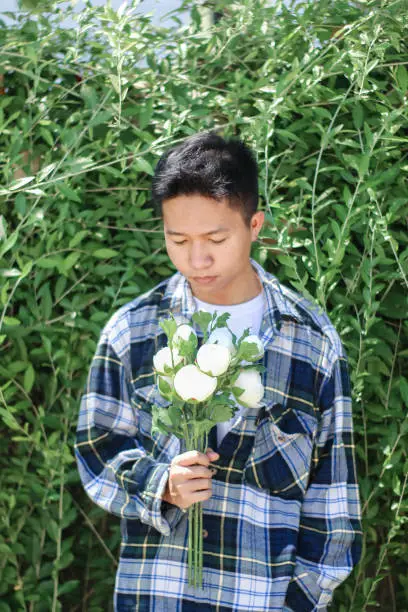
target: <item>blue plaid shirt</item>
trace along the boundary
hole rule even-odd
[[[122,543],[114,597],[117,612],[269,611],[304,612],[327,609],[336,587],[348,576],[361,555],[361,514],[354,455],[350,386],[346,356],[338,335],[326,314],[250,260],[263,285],[264,315],[260,335],[265,347],[264,374],[265,395],[262,408],[249,410],[239,419],[217,449],[215,434],[210,445],[220,453],[210,499],[204,503],[204,553],[203,590],[188,586],[187,563],[187,515],[177,507],[162,501],[171,460],[186,449],[183,439],[151,433],[151,404],[168,405],[156,390],[152,365],[153,354],[167,342],[158,322],[172,312],[180,322],[190,321],[195,306],[189,283],[178,273],[119,309],[103,328],[81,400],[75,453],[84,488],[93,501],[107,511],[121,518]]]

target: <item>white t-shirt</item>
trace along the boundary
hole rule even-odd
[[[249,301],[233,305],[217,305],[204,302],[194,297],[195,304],[198,310],[204,310],[212,314],[217,311],[218,316],[228,311],[231,315],[228,321],[228,325],[231,331],[239,338],[246,328],[250,328],[250,334],[259,335],[263,316],[263,293],[261,293]],[[231,420],[217,425],[217,440],[219,445],[224,437],[233,426],[236,421],[247,409],[241,406]]]

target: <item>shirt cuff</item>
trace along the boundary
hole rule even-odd
[[[164,536],[169,536],[186,512],[176,506],[169,504],[162,499],[167,485],[169,474],[169,464],[162,463],[158,463],[155,467],[142,496],[145,504],[145,508],[140,517],[141,521],[151,525]]]

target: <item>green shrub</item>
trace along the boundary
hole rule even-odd
[[[77,16],[76,28],[61,28],[62,9],[34,17],[28,13],[17,14],[0,29],[0,160],[1,166],[0,215],[0,377],[1,455],[0,612],[64,610],[96,612],[106,610],[111,599],[120,537],[118,521],[92,505],[80,486],[73,454],[73,440],[80,398],[101,328],[114,311],[173,272],[165,252],[160,222],[151,209],[149,188],[154,165],[164,149],[196,131],[217,127],[226,135],[239,135],[256,150],[259,162],[261,203],[268,221],[253,256],[287,284],[315,299],[327,310],[348,351],[353,387],[355,439],[364,523],[364,556],[350,578],[335,592],[335,611],[407,610],[408,594],[406,528],[407,517],[408,383],[403,366],[407,354],[408,198],[407,175],[408,9],[406,1],[357,3],[320,1],[269,6],[259,0],[215,3],[222,16],[210,30],[201,27],[201,16],[193,1],[182,4],[191,10],[191,26],[177,24],[178,31],[157,27],[134,9],[87,8]]]

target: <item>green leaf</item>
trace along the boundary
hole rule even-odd
[[[14,205],[16,212],[23,216],[26,214],[27,208],[27,201],[25,195],[21,192],[19,192],[16,196],[15,200]]]
[[[35,377],[35,372],[33,367],[31,363],[29,363],[24,375],[24,379],[23,384],[24,388],[27,393],[30,393],[34,383]]]
[[[117,251],[109,248],[102,248],[95,250],[92,254],[93,256],[100,259],[107,259],[115,257],[121,254]]]
[[[55,564],[58,570],[60,571],[70,566],[74,560],[75,558],[72,552],[68,551],[61,556],[59,560],[57,560]]]
[[[353,122],[356,129],[360,129],[363,125],[364,118],[364,114],[363,109],[360,103],[356,102],[353,106],[352,108],[352,112]]]
[[[38,174],[37,177],[37,181],[40,182],[46,179],[57,166],[57,161],[53,163],[49,164],[41,169]]]
[[[192,361],[195,357],[195,353],[198,343],[197,337],[193,331],[190,335],[188,341],[182,338],[178,339],[177,346],[180,355],[187,358],[188,361]]]
[[[5,325],[10,326],[14,326],[21,325],[21,321],[18,319],[14,317],[4,316],[4,321]]]
[[[19,232],[16,230],[6,239],[2,246],[0,250],[0,258],[4,256],[6,252],[13,248],[16,243],[18,238],[19,238]]]
[[[74,252],[69,254],[67,258],[61,262],[59,266],[59,271],[60,269],[61,273],[66,274],[70,269],[74,267],[81,256],[81,253],[77,252]]]
[[[21,275],[21,271],[17,268],[12,268],[10,269],[4,269],[0,271],[0,273],[3,277],[7,278],[11,278],[20,277]]]
[[[21,430],[20,426],[18,422],[12,414],[7,410],[3,408],[0,408],[0,414],[6,426],[15,431],[19,431]]]
[[[214,421],[211,419],[204,419],[194,423],[194,432],[195,438],[200,438],[206,434],[208,434],[211,430],[214,425]]]
[[[91,128],[101,124],[105,123],[111,119],[113,115],[111,111],[101,111],[94,116],[93,116],[91,120],[88,125],[89,128]]]
[[[396,79],[399,87],[404,94],[407,92],[408,86],[408,72],[405,66],[401,64],[397,67],[396,72]]]
[[[48,519],[46,523],[46,530],[48,534],[52,540],[57,541],[59,532],[59,528],[58,525],[55,520],[51,519]]]
[[[55,267],[59,268],[63,260],[61,257],[57,257],[53,256],[55,257],[47,257],[39,259],[36,263],[36,264],[39,268],[50,269],[54,268]]]
[[[16,180],[7,188],[11,191],[13,191],[22,187],[33,181],[35,178],[35,176],[27,176]]]
[[[167,410],[170,421],[174,428],[177,428],[181,426],[183,418],[183,414],[180,408],[175,405],[171,404]]]
[[[279,254],[277,258],[279,262],[279,263],[293,269],[296,269],[296,264],[293,258],[287,255],[281,255]]]
[[[232,389],[232,391],[234,395],[237,399],[244,393],[245,389],[240,388],[236,386],[233,386]]]
[[[172,318],[174,317],[166,319],[162,319],[159,321],[159,325],[163,330],[166,335],[169,342],[171,342],[176,331],[178,325],[174,318]]]
[[[24,265],[21,273],[21,277],[24,278],[27,276],[28,276],[32,269],[33,263],[33,261],[27,261],[25,265]]]
[[[68,581],[64,581],[64,583],[59,586],[58,591],[58,595],[60,596],[65,594],[70,593],[78,589],[80,582],[79,580],[66,580]]]
[[[152,407],[152,434],[159,433],[167,436],[171,433],[173,433],[172,428],[172,422],[168,414],[168,410],[160,407],[155,404]]]
[[[203,333],[206,333],[212,320],[212,316],[210,313],[203,311],[198,311],[194,313],[193,312],[192,318],[193,322],[200,328]]]
[[[403,400],[405,404],[408,408],[408,381],[405,377],[400,377],[399,380],[399,388],[402,400]]]
[[[70,201],[81,203],[81,199],[74,189],[64,183],[57,183],[56,186],[59,192],[66,198]]]
[[[234,410],[230,405],[222,404],[218,405],[217,403],[213,408],[211,412],[211,420],[215,423],[219,423],[223,422],[228,421],[232,418]]]
[[[215,324],[213,327],[213,329],[219,328],[223,328],[227,327],[227,322],[230,317],[230,313],[226,312],[216,318]]]
[[[359,160],[358,172],[359,172],[360,177],[363,177],[367,172],[369,167],[369,163],[371,158],[369,153],[366,154],[361,156]]]
[[[142,158],[137,158],[134,163],[134,168],[138,171],[144,172],[152,176],[154,175],[154,171],[151,165],[146,159]]]
[[[69,248],[73,248],[77,246],[85,237],[89,235],[89,231],[87,230],[82,230],[75,234],[75,236],[70,240],[69,244]]]
[[[161,376],[159,376],[158,379],[158,388],[160,393],[165,397],[169,396],[172,392],[172,388],[168,382]]]
[[[120,82],[119,77],[115,74],[111,74],[110,73],[109,78],[116,93],[120,93]]]
[[[50,131],[44,127],[40,127],[39,131],[41,135],[47,144],[52,148],[54,147],[55,141]]]
[[[40,308],[43,319],[48,319],[51,317],[52,309],[52,304],[53,304],[51,295],[50,284],[46,283],[41,289],[41,299]]]
[[[259,348],[255,342],[246,342],[241,344],[239,355],[240,360],[251,361],[256,361],[259,353]]]

